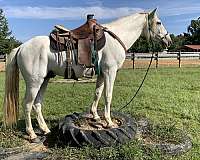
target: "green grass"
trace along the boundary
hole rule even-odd
[[[139,93],[132,103],[125,109],[121,112],[129,113],[133,116],[144,116],[151,120],[154,125],[165,126],[172,126],[185,131],[191,136],[193,144],[193,148],[188,152],[180,156],[174,157],[163,155],[155,149],[146,148],[141,146],[140,141],[133,141],[125,145],[112,148],[103,148],[98,150],[88,146],[80,149],[70,147],[62,148],[53,148],[50,150],[51,154],[47,159],[55,158],[64,159],[128,159],[133,159],[137,160],[144,159],[168,159],[187,160],[191,159],[196,160],[200,159],[200,68],[161,68],[159,69],[151,69],[143,86]],[[81,112],[87,110],[92,101],[95,87],[94,83],[79,84],[49,83],[49,85],[45,96],[43,112],[49,126],[51,129],[52,123],[51,125],[52,120],[57,120],[73,112]],[[145,73],[145,70],[139,69],[135,70],[129,69],[124,69],[119,71],[117,77],[114,88],[112,104],[112,110],[116,110],[128,102],[137,89]],[[18,130],[10,132],[0,128],[0,147],[12,147],[22,145],[23,143],[22,139],[17,136]],[[0,104],[2,107],[4,91],[4,73],[0,73]],[[25,88],[23,80],[20,80],[20,103],[21,103]],[[99,104],[99,108],[104,109],[104,102],[102,97]],[[21,108],[20,111],[20,119],[23,120],[23,113]],[[2,113],[0,110],[0,119],[2,119]]]

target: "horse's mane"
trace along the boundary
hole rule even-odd
[[[135,18],[136,20],[138,16],[143,15],[145,16],[148,23],[146,23],[146,27],[145,27],[147,30],[147,34],[149,31],[149,26],[153,32],[156,30],[157,24],[157,17],[156,13],[155,15],[149,22],[149,18],[148,20],[150,12],[143,11],[145,12],[139,12],[129,15],[122,17],[119,18],[113,21],[106,24],[103,24],[103,26],[110,28],[112,28],[116,26],[120,26],[122,24],[126,25],[127,22],[127,24],[130,23],[130,19],[132,19],[134,21]]]
[[[134,17],[136,18],[140,13],[135,13],[133,14],[121,17],[118,18],[106,24],[103,24],[107,26],[108,25],[109,26],[113,26],[114,25],[115,26],[123,24],[121,23],[124,22],[122,23],[126,22],[126,18],[128,21],[130,18],[131,17],[135,18]]]
[[[147,12],[139,12],[139,14],[150,14]]]
[[[134,17],[138,15],[143,14],[147,15],[150,13],[148,12],[145,11],[141,12],[133,13],[133,14],[121,17],[118,18],[113,21],[106,24],[104,25],[112,25],[110,26],[114,25],[119,24],[117,23],[121,24],[121,22],[130,17]],[[156,20],[154,17],[152,20],[152,24],[155,24]],[[155,25],[154,26],[155,28]]]
[[[157,20],[158,18],[156,14],[155,15],[152,19],[150,23],[151,26],[150,26],[153,31],[157,30],[156,29],[157,24]]]

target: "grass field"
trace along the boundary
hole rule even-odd
[[[192,150],[180,156],[173,157],[161,154],[160,152],[154,149],[151,150],[145,149],[141,146],[140,141],[135,140],[125,145],[111,148],[103,148],[98,150],[91,147],[86,147],[79,149],[70,147],[62,148],[53,148],[48,151],[52,154],[46,159],[133,159],[137,160],[148,159],[168,159],[187,160],[191,159],[196,160],[200,159],[200,68],[162,68],[158,69],[151,69],[143,87],[132,103],[123,112],[131,114],[133,116],[144,116],[151,120],[152,124],[169,127],[172,126],[185,131],[191,136],[193,144]],[[78,83],[74,85],[67,83],[50,83],[45,96],[43,112],[50,128],[51,128],[51,120],[58,120],[68,114],[75,112],[81,112],[87,110],[92,101],[95,85],[94,83],[88,83],[84,84]],[[124,69],[119,71],[117,77],[114,88],[112,106],[112,110],[116,110],[125,104],[130,99],[137,89],[145,73],[145,70],[139,69],[134,70],[130,69]],[[10,132],[0,128],[0,147],[13,147],[21,145],[24,143],[22,139],[15,135],[18,131],[18,130]],[[4,90],[4,73],[0,72],[0,104],[2,107]],[[22,79],[20,82],[20,104],[24,93],[25,87]],[[103,109],[104,107],[103,97],[99,104],[99,108]],[[20,119],[23,120],[23,113],[21,108],[20,111]],[[2,119],[2,113],[0,110],[0,119]]]

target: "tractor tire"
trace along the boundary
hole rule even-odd
[[[76,146],[81,147],[84,145],[88,145],[88,144],[98,148],[108,146],[115,146],[121,144],[123,144],[129,141],[135,137],[137,129],[137,125],[136,121],[126,114],[127,115],[117,112],[112,112],[112,117],[116,119],[120,119],[121,123],[122,124],[115,128],[100,129],[82,129],[76,125],[76,121],[84,117],[86,113],[74,113],[70,115],[67,115],[59,124],[59,142],[62,142],[62,145]],[[104,112],[100,111],[98,112],[100,116],[101,117],[102,117]]]
[[[162,152],[163,153],[169,155],[174,155],[172,156],[180,155],[189,151],[192,147],[192,141],[190,137],[183,131],[178,129],[176,129],[179,134],[180,137],[181,135],[181,142],[175,144],[171,143],[163,142],[157,143],[153,143],[146,145],[147,144],[143,143],[144,146],[148,146],[150,148],[155,148]],[[148,134],[148,131],[149,133],[152,129],[149,120],[143,118],[137,121],[137,123],[138,128],[137,129],[137,134],[140,135]]]

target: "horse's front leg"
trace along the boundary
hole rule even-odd
[[[100,118],[97,112],[98,103],[100,99],[102,92],[104,88],[104,82],[103,75],[101,74],[97,77],[96,88],[94,96],[94,100],[91,106],[91,108],[90,112],[92,113],[93,117],[96,121],[100,121]]]
[[[105,106],[105,119],[107,123],[107,127],[114,127],[115,125],[112,121],[110,114],[110,108],[112,97],[114,83],[116,76],[117,68],[112,67],[114,68],[109,68],[103,71],[104,75],[104,86],[105,86],[104,90]]]

